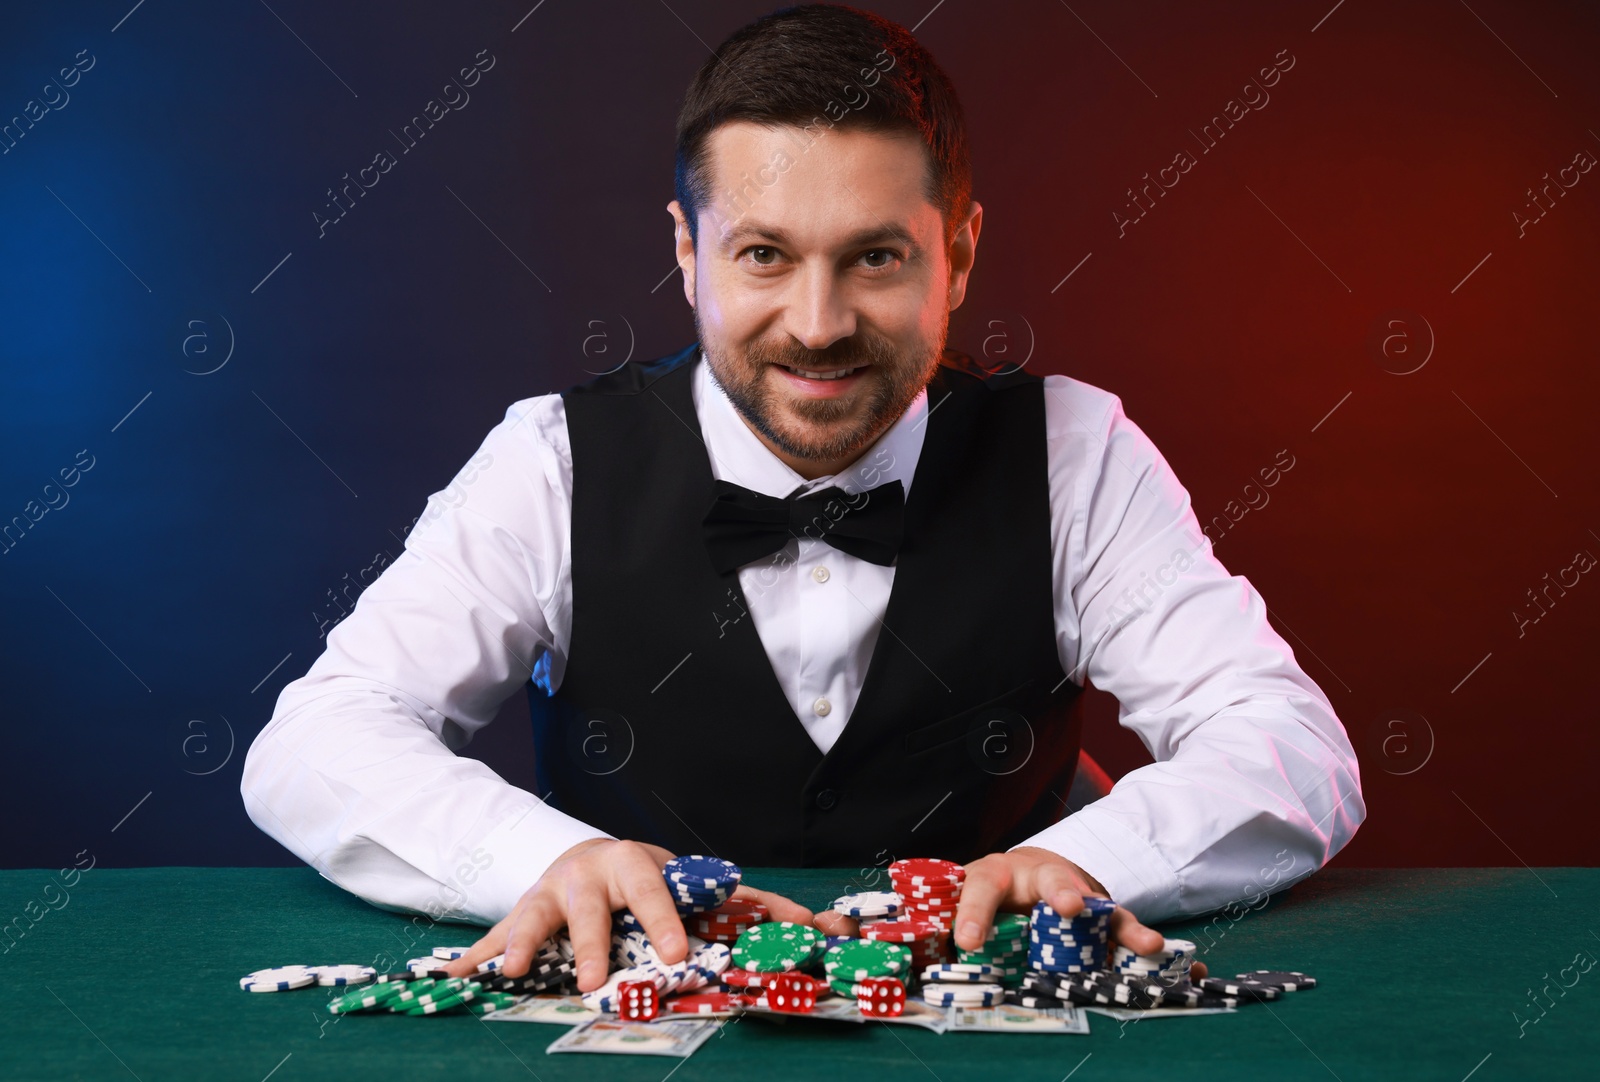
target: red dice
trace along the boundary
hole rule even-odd
[[[892,977],[867,978],[856,983],[857,1004],[862,1013],[870,1017],[893,1017],[901,1015],[905,1009],[906,995],[905,988],[901,981]]]
[[[633,1021],[651,1021],[657,1017],[659,1009],[658,990],[651,981],[624,981],[618,985],[616,996],[617,1013],[623,1019]]]
[[[796,973],[784,973],[777,976],[766,991],[766,1002],[771,1010],[792,1013],[804,1013],[814,1010],[817,997],[817,983],[812,977]]]

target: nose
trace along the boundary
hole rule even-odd
[[[794,339],[813,351],[824,350],[835,342],[856,333],[855,312],[827,267],[813,265],[796,277],[787,308],[787,330]]]

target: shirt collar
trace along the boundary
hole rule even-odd
[[[862,492],[899,479],[908,495],[927,429],[927,393],[925,387],[892,426],[852,464],[840,472],[808,481],[774,454],[746,424],[713,375],[702,348],[693,373],[692,390],[696,412],[715,478],[729,481],[756,492],[780,498],[835,485],[847,493]]]

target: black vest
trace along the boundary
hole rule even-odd
[[[699,343],[671,356],[624,368],[562,393],[572,451],[572,632],[567,667],[553,697],[530,685],[538,781],[550,804],[617,837],[652,842],[677,853],[711,853],[746,865],[843,866],[921,855],[967,860],[1014,845],[1059,819],[1078,757],[1081,688],[1064,677],[1055,642],[1043,380],[1025,372],[991,376],[965,355],[947,350],[927,392],[931,413],[905,508],[905,535],[882,627],[854,711],[828,755],[819,752],[781,690],[748,611],[736,572],[716,573],[703,542],[702,520],[712,504],[714,479],[692,399],[691,378]]]

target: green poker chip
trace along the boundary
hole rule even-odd
[[[811,928],[791,922],[768,922],[753,926],[740,934],[730,953],[733,966],[749,972],[782,972],[805,967],[813,961],[825,942],[820,934]]]
[[[897,976],[909,969],[912,959],[911,951],[900,945],[883,941],[858,940],[839,944],[828,950],[825,956],[824,965],[829,978],[847,981],[883,976]]]

